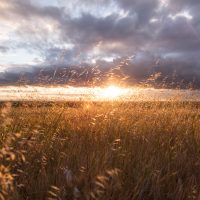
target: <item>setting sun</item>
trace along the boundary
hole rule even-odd
[[[103,88],[102,95],[107,98],[111,98],[111,99],[119,97],[125,94],[126,93],[126,89],[121,88],[116,86],[110,86],[108,87],[104,89]]]

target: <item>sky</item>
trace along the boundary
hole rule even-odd
[[[200,87],[200,11],[200,0],[0,0],[0,25],[1,29],[0,34],[0,82],[8,82],[12,80],[16,80],[16,74],[26,73],[30,76],[41,70],[74,66],[80,67],[83,63],[93,67],[98,65],[100,69],[113,68],[124,60],[128,59],[128,69],[124,70],[132,79],[137,80],[149,79],[152,73],[158,74],[159,73],[166,77],[176,77],[175,79],[189,82],[196,81],[196,85]]]

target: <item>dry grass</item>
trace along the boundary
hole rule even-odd
[[[109,103],[65,103],[47,105],[47,104],[32,103],[15,106],[8,104],[1,108],[0,131],[0,199],[73,199],[89,199],[118,200],[139,199],[143,200],[152,199],[162,200],[167,199],[175,200],[184,199],[200,199],[200,103],[161,103],[157,102],[147,103],[123,103],[111,102]]]

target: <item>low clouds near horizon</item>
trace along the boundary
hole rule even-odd
[[[20,73],[36,73],[36,71],[62,68],[69,66],[75,66],[79,67],[84,64],[93,67],[98,65],[100,70],[105,71],[106,66],[112,68],[119,64],[123,58],[130,58],[126,69],[121,70],[132,79],[140,81],[144,79],[148,79],[152,73],[161,73],[171,81],[175,75],[178,81],[182,80],[186,82],[196,82],[199,86],[200,74],[200,0],[87,0],[68,0],[64,1],[58,0],[0,0],[0,24],[1,28],[0,37],[0,82],[11,82],[16,79]]]

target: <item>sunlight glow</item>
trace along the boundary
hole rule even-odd
[[[121,96],[126,94],[127,92],[127,90],[116,86],[110,86],[102,90],[102,96],[109,99],[113,99]]]

